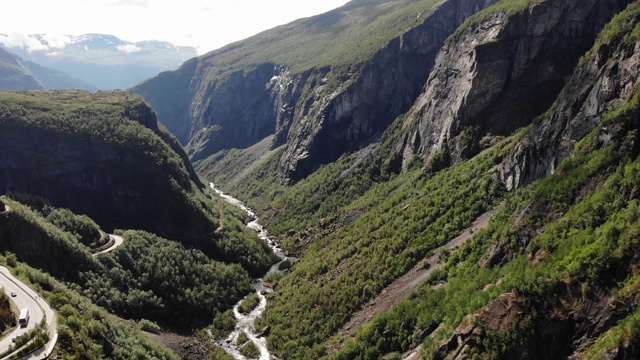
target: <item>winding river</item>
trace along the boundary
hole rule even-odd
[[[255,320],[261,316],[266,307],[267,300],[264,294],[272,291],[272,289],[264,285],[263,278],[255,279],[253,284],[260,301],[259,305],[252,311],[248,314],[241,314],[238,309],[242,300],[234,306],[233,311],[237,321],[234,331],[225,339],[214,339],[215,344],[223,349],[237,360],[246,360],[247,358],[241,354],[240,349],[244,344],[237,344],[238,336],[244,332],[249,340],[253,342],[260,351],[260,360],[277,359],[269,353],[267,346],[267,339],[261,333],[255,329]],[[283,261],[289,259],[294,262],[296,258],[287,258],[278,244],[267,236],[267,231],[263,226],[259,224],[255,213],[239,200],[229,195],[225,194],[212,183],[210,183],[210,187],[221,197],[229,203],[240,208],[248,214],[252,220],[246,225],[250,228],[256,231],[259,237],[267,242],[274,252]],[[264,276],[274,272],[279,272],[280,263],[274,264]]]

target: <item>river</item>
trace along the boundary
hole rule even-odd
[[[214,343],[223,349],[237,360],[246,360],[247,358],[241,354],[240,349],[243,344],[237,344],[238,336],[244,332],[249,340],[253,342],[260,351],[260,360],[265,360],[276,359],[268,350],[266,337],[262,336],[261,332],[255,329],[255,320],[261,316],[266,307],[267,302],[266,297],[262,294],[274,291],[272,289],[264,285],[263,278],[255,279],[253,284],[260,301],[259,305],[252,311],[248,314],[241,314],[238,309],[242,300],[234,306],[233,311],[237,321],[234,331],[225,339],[214,339]],[[240,208],[248,214],[252,220],[246,225],[250,228],[256,231],[259,237],[267,242],[277,256],[283,261],[288,259],[293,262],[296,258],[287,258],[284,254],[279,244],[268,237],[266,229],[259,223],[255,213],[239,200],[229,195],[225,194],[212,183],[210,183],[211,188],[222,198],[229,203]],[[274,272],[281,272],[278,268],[281,263],[274,264],[264,276]]]

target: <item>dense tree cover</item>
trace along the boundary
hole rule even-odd
[[[20,203],[3,196],[3,201],[10,206],[11,211],[0,214],[0,250],[9,251],[17,255],[18,259],[66,281],[80,282],[80,273],[98,268],[100,264],[91,256],[90,249],[79,241],[78,237],[73,234],[58,227],[47,220],[42,213]]]
[[[283,220],[282,230],[287,228],[296,236],[286,236],[288,244],[293,245],[312,226],[314,231],[326,226],[329,230],[324,237],[304,239],[309,242],[299,248],[305,254],[288,274],[279,280],[276,291],[269,296],[268,308],[259,326],[267,324],[271,327],[270,346],[284,358],[316,358],[324,353],[322,343],[345,322],[353,311],[414,265],[432,250],[454,237],[481,214],[497,205],[505,194],[503,187],[491,170],[508,152],[514,141],[507,141],[481,154],[477,159],[435,174],[425,172],[421,169],[402,175],[384,174],[376,170],[384,167],[383,157],[372,162],[367,159],[351,167],[357,154],[349,155],[334,164],[329,165],[287,190],[272,184],[268,185],[272,191],[250,202],[259,206],[265,198],[271,197],[273,208],[266,211],[267,217],[276,216],[273,227]],[[255,189],[252,182],[244,182],[235,189]],[[332,223],[340,223],[341,227],[333,228]],[[256,196],[249,191],[247,197]],[[255,171],[262,174],[263,168]]]
[[[238,264],[230,265],[212,261],[199,250],[186,249],[180,244],[160,238],[152,234],[139,231],[126,231],[124,235],[124,244],[113,252],[97,256],[102,266],[98,271],[85,273],[84,293],[96,303],[106,308],[129,318],[139,318],[158,319],[165,323],[179,324],[184,326],[203,325],[210,322],[217,312],[231,307],[246,294],[252,290],[247,272]]]
[[[261,274],[273,262],[268,246],[242,224],[224,202],[204,193],[205,189],[176,140],[156,120],[155,114],[140,96],[125,92],[105,92],[93,93],[70,90],[42,92],[0,92],[0,140],[4,145],[0,150],[0,168],[7,176],[0,178],[0,191],[26,192],[43,197],[56,207],[68,208],[77,213],[86,214],[109,231],[118,228],[144,229],[200,249],[210,256],[222,261],[242,264],[251,274]]]
[[[101,240],[104,242],[98,225],[86,215],[76,215],[68,209],[46,207],[43,211],[46,216],[47,221],[64,231],[73,234],[79,242],[90,248],[96,248],[102,245]]]
[[[158,320],[167,325],[193,328],[211,321],[216,314],[230,308],[245,295],[251,292],[250,277],[246,270],[238,264],[226,264],[212,260],[199,250],[186,248],[180,244],[143,231],[128,231],[124,233],[125,242],[121,247],[110,253],[93,256],[89,248],[80,242],[74,234],[63,230],[48,221],[49,217],[6,197],[1,199],[11,206],[11,211],[0,214],[0,250],[9,251],[17,255],[17,259],[38,267],[61,280],[69,282],[78,291],[82,292],[96,304],[127,318]],[[63,214],[71,219],[77,216],[65,209],[56,209],[45,205],[43,209],[50,213]]]
[[[58,340],[54,353],[63,358],[106,359],[139,359],[146,358],[169,359],[179,359],[169,349],[152,341],[130,322],[121,319],[108,313],[87,299],[49,275],[24,264],[11,261],[5,256],[0,256],[0,263],[11,266],[12,272],[38,291],[51,305],[58,312]]]

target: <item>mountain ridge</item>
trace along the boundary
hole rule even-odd
[[[40,34],[36,35],[25,35],[26,39],[22,37],[15,39],[15,35],[0,35],[0,45],[28,61],[69,74],[95,86],[99,89],[103,90],[126,89],[147,78],[154,76],[162,71],[174,69],[187,60],[198,55],[195,48],[188,46],[177,46],[165,41],[150,40],[135,42],[122,40],[113,35],[92,33],[77,36],[65,35],[53,36]]]

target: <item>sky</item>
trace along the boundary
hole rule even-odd
[[[63,35],[80,35],[90,33],[110,34],[127,41],[156,40],[168,41],[176,45],[195,46],[200,54],[219,48],[232,42],[246,38],[265,30],[302,18],[319,14],[346,4],[348,0],[63,0],[59,1],[47,0],[9,0],[0,5],[0,34],[8,35],[15,42],[26,41],[25,34],[48,34],[51,40],[59,39],[61,43],[65,41]]]

